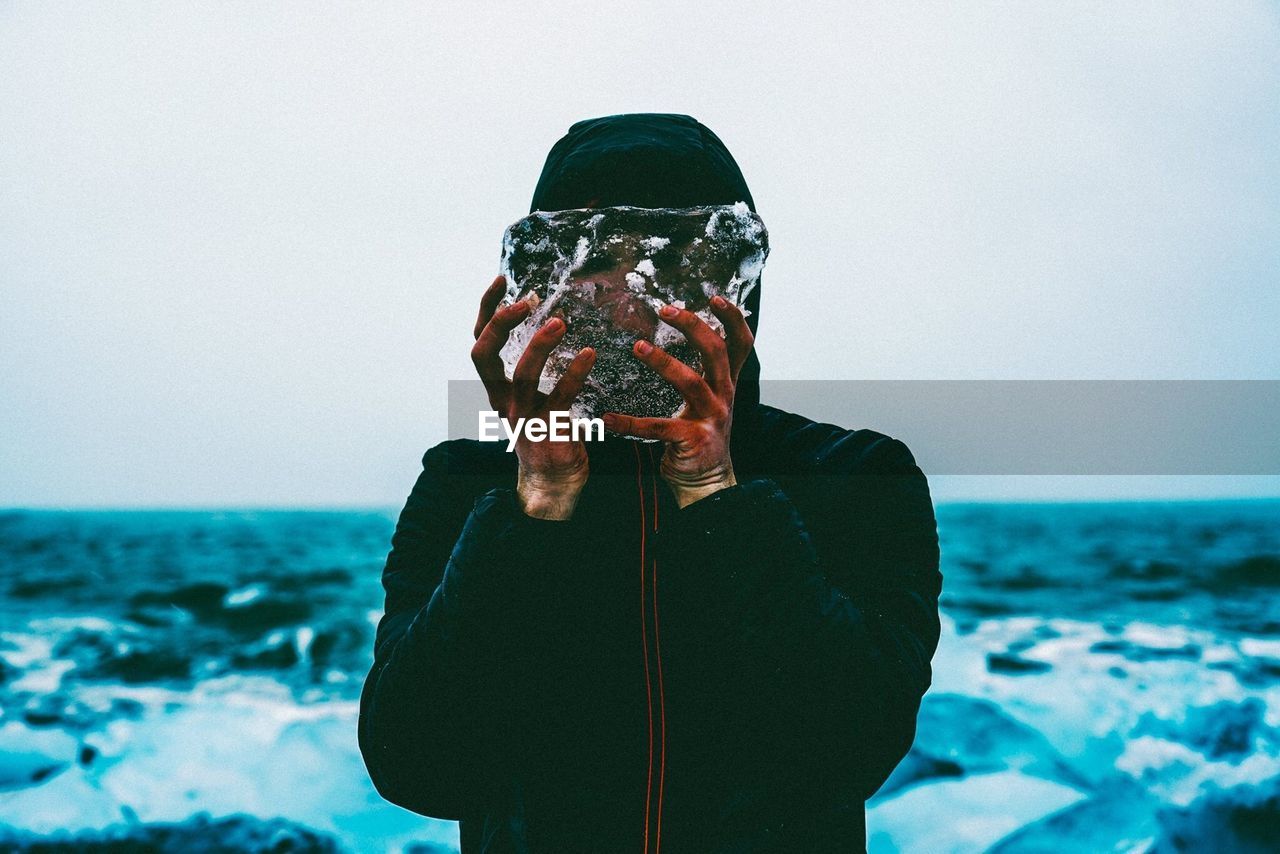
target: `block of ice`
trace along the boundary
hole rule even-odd
[[[1086,795],[1074,788],[1012,770],[1005,770],[909,787],[867,809],[867,850],[873,854],[881,852],[953,852],[984,851],[999,840],[1020,828],[1086,799]]]
[[[641,416],[673,417],[684,404],[679,392],[633,356],[631,347],[638,338],[649,340],[699,371],[700,359],[681,333],[659,320],[657,310],[666,302],[694,311],[718,332],[724,333],[708,304],[716,294],[739,306],[757,285],[769,250],[765,225],[742,201],[734,205],[673,209],[614,207],[533,213],[508,227],[502,240],[501,269],[507,281],[506,304],[528,296],[535,310],[515,329],[501,354],[509,377],[533,334],[553,315],[566,321],[567,333],[550,356],[540,381],[540,390],[549,392],[577,352],[588,345],[596,350],[596,362],[587,383],[571,410],[576,417],[596,417],[608,410]]]
[[[44,730],[34,729],[16,721],[10,721],[0,728],[0,791],[19,789],[34,785],[61,772],[70,766],[76,755],[76,740],[60,730]]]

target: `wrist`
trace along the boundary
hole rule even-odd
[[[731,467],[725,471],[703,481],[696,483],[673,485],[673,492],[678,505],[682,509],[698,501],[724,489],[738,485],[733,471]]]
[[[517,503],[526,515],[536,518],[552,520],[566,520],[571,518],[582,490],[586,482],[586,471],[562,478],[551,478],[527,472],[522,467],[518,473],[516,493]]]

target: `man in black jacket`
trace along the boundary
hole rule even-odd
[[[433,446],[399,520],[383,574],[386,601],[361,702],[359,742],[371,779],[385,799],[420,814],[459,820],[463,854],[601,852],[849,852],[865,848],[865,803],[909,749],[939,636],[937,605],[941,583],[936,525],[926,480],[903,442],[869,430],[820,423],[759,403],[759,365],[752,344],[759,317],[759,286],[742,313],[727,303],[713,308],[727,330],[723,339],[687,311],[663,316],[699,347],[703,376],[637,341],[636,356],[681,389],[688,404],[678,419],[609,419],[606,439],[587,443],[519,442],[513,455],[501,444],[458,439]],[[683,207],[753,201],[735,161],[714,133],[686,115],[632,114],[578,122],[550,151],[531,210],[614,206]],[[504,290],[498,279],[482,298],[473,358],[495,406],[504,416],[567,408],[593,362],[590,350],[581,353],[550,398],[535,392],[540,366],[565,329],[550,322],[532,340],[511,381],[503,375],[496,351],[527,310],[519,304],[497,308]],[[625,434],[661,439],[662,444],[636,442]]]

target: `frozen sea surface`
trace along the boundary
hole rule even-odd
[[[409,851],[427,854],[457,850],[456,824],[422,818],[383,802],[369,784],[355,741],[358,696],[382,602],[379,575],[393,525],[394,513],[228,512],[5,512],[0,524],[0,850],[106,850],[122,841],[154,850],[195,851],[193,840],[219,839],[232,850]],[[938,512],[944,559],[944,633],[912,752],[868,806],[868,844],[872,851],[1274,851],[1280,828],[1280,501],[1084,505],[942,505]]]

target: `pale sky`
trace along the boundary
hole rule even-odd
[[[496,273],[502,228],[525,213],[546,152],[574,120],[625,111],[689,112],[715,130],[737,157],[771,235],[758,344],[765,378],[1280,379],[1280,5],[1218,0],[1203,3],[853,4],[642,3],[376,4],[0,3],[0,506],[398,505],[410,490],[425,450],[445,437],[445,382],[470,377],[470,330],[480,292]],[[1279,479],[943,479],[934,488],[939,497],[1280,494]]]

